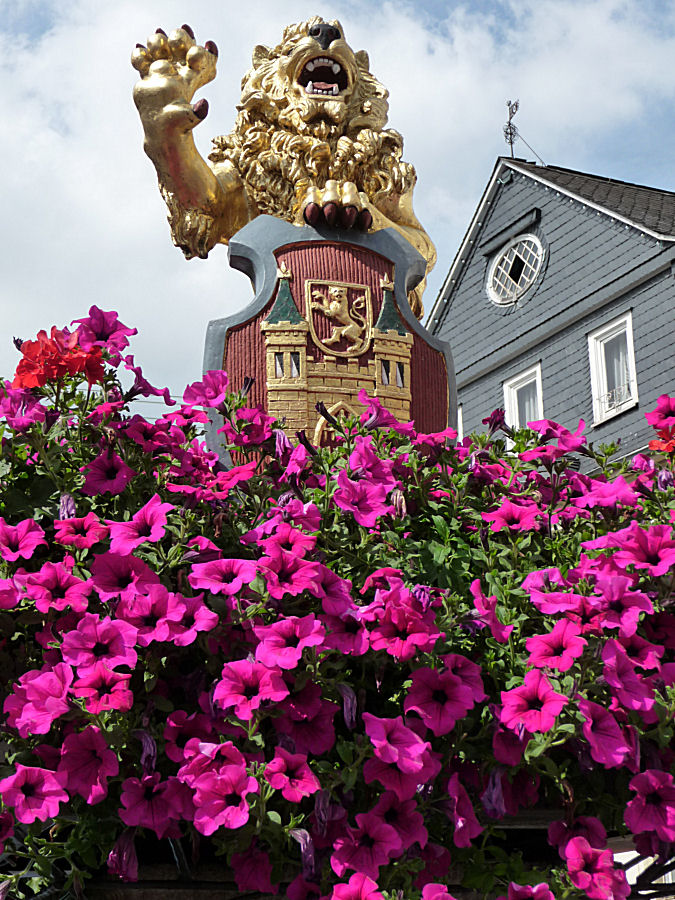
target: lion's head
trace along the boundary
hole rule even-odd
[[[376,206],[381,196],[409,191],[416,181],[413,167],[401,159],[403,142],[399,132],[386,128],[388,92],[369,71],[369,60],[365,51],[354,52],[345,41],[340,22],[316,18],[285,28],[281,42],[274,49],[258,45],[253,52],[253,66],[244,77],[238,116],[232,134],[215,139],[211,159],[217,162],[228,160],[237,167],[260,211],[293,221],[300,199],[312,183],[322,188],[327,179],[355,182]]]

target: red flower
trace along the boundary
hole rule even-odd
[[[104,373],[100,347],[94,347],[88,352],[78,346],[78,331],[71,332],[67,329],[59,330],[53,325],[50,338],[44,330],[39,331],[35,341],[24,341],[21,346],[23,358],[18,364],[12,386],[14,388],[24,388],[41,387],[51,381],[59,381],[69,375],[84,373],[90,385],[102,381]]]

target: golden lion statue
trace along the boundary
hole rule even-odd
[[[285,28],[281,43],[272,49],[259,45],[253,51],[253,66],[244,77],[237,119],[231,134],[214,139],[214,149],[206,162],[196,150],[191,130],[208,115],[208,101],[191,102],[196,91],[216,77],[217,48],[211,41],[199,46],[187,24],[167,35],[161,28],[133,52],[132,63],[142,77],[133,90],[145,133],[145,150],[157,169],[160,189],[167,204],[173,241],[188,257],[205,257],[216,243],[227,243],[234,233],[260,213],[271,214],[293,223],[377,230],[393,226],[427,259],[427,274],[436,261],[435,247],[413,213],[412,195],[417,176],[412,165],[402,160],[403,139],[397,131],[386,129],[388,92],[370,72],[367,52],[354,52],[344,40],[341,23],[316,18]],[[423,282],[410,296],[413,312],[421,318]]]

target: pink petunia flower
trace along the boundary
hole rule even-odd
[[[13,807],[16,820],[24,824],[28,824],[53,818],[58,814],[60,804],[68,801],[69,797],[55,773],[43,768],[26,766],[18,764],[14,774],[0,780],[0,794],[5,805]]]
[[[138,880],[138,861],[134,842],[135,828],[127,828],[118,839],[109,854],[107,860],[107,869],[109,874],[116,875],[124,882],[134,882]]]
[[[104,451],[91,462],[84,466],[79,470],[85,473],[85,481],[80,490],[86,495],[91,496],[106,493],[117,495],[123,492],[127,485],[137,473],[116,453],[109,449]]]
[[[400,849],[393,855],[400,856],[417,842],[422,849],[426,846],[428,839],[428,832],[424,825],[424,817],[418,809],[416,798],[411,798],[402,802],[393,791],[385,791],[380,797],[377,803],[371,812],[379,817],[387,824],[394,828],[397,833],[400,843]]]
[[[363,527],[370,529],[374,528],[379,518],[394,511],[394,507],[387,501],[387,488],[382,483],[372,484],[367,481],[354,481],[349,479],[347,472],[343,469],[338,473],[337,480],[338,487],[333,496],[334,502],[342,509],[353,514],[356,522]]]
[[[206,590],[214,594],[222,593],[231,596],[239,593],[246,584],[250,584],[255,579],[257,572],[256,563],[251,560],[226,558],[193,565],[188,581],[195,590]]]
[[[630,779],[629,788],[636,792],[637,796],[627,804],[624,816],[624,820],[629,829],[635,834],[654,831],[662,841],[675,842],[675,781],[670,773],[655,769],[648,769]]]
[[[6,562],[14,562],[20,558],[30,559],[33,555],[36,548],[47,543],[43,529],[32,519],[26,519],[20,522],[15,526],[8,525],[2,517],[0,517],[0,555]]]
[[[512,531],[529,531],[538,529],[541,513],[537,505],[533,503],[514,503],[506,497],[498,509],[488,513],[481,513],[483,520],[490,523],[490,529],[495,532],[505,529]]]
[[[229,385],[229,379],[226,372],[221,370],[209,370],[204,375],[202,381],[195,382],[187,386],[183,395],[183,402],[188,406],[198,406],[216,408],[222,404],[226,396]]]
[[[154,772],[139,779],[134,777],[127,778],[122,784],[120,800],[122,806],[118,811],[120,819],[129,826],[140,826],[154,831],[158,838],[162,839],[173,829],[182,816],[184,803],[181,794],[184,787],[174,777],[162,782],[160,773]]]
[[[112,671],[107,667],[103,661],[99,660],[71,685],[73,696],[85,698],[85,706],[88,712],[96,714],[106,710],[116,709],[123,713],[133,708],[134,694],[129,688],[131,674],[125,674]]]
[[[46,613],[51,609],[62,611],[69,607],[75,612],[82,613],[87,609],[89,595],[93,587],[89,580],[85,581],[73,575],[71,571],[62,563],[45,562],[39,571],[26,576],[24,580],[24,587],[27,597],[34,601],[38,611]]]
[[[668,525],[656,525],[643,528],[633,519],[628,527],[593,540],[583,542],[582,547],[589,549],[617,548],[612,557],[615,564],[623,569],[631,565],[638,569],[644,569],[654,576],[664,575],[675,563],[675,542],[672,538],[672,528]]]
[[[255,891],[265,894],[277,895],[279,885],[271,883],[272,865],[268,853],[258,848],[254,842],[248,849],[241,853],[233,854],[231,860],[235,881],[240,891]]]
[[[424,887],[422,891],[422,900],[455,900],[444,885],[434,882],[428,882]]]
[[[84,318],[74,320],[71,324],[80,323],[77,331],[79,347],[88,352],[94,347],[101,347],[113,352],[120,352],[129,344],[127,337],[137,334],[137,329],[126,327],[119,319],[116,311],[103,311],[95,305],[92,305],[89,310],[89,315]]]
[[[575,886],[586,893],[590,900],[607,900],[608,896],[616,900],[629,897],[630,889],[623,871],[614,869],[612,852],[608,849],[603,850],[592,848],[584,837],[573,837],[565,847],[565,855],[570,879]]]
[[[306,796],[313,794],[321,788],[319,780],[309,767],[306,755],[302,754],[292,754],[279,745],[275,749],[275,756],[266,766],[264,775],[269,784],[277,790],[281,790],[282,795],[286,800],[296,803]]]
[[[496,900],[557,900],[546,882],[535,885],[522,885],[512,882],[509,884],[507,897],[500,897]]]
[[[318,563],[308,561],[303,558],[283,549],[274,549],[272,553],[261,558],[258,562],[258,569],[265,578],[268,593],[275,599],[281,599],[287,595],[298,596],[306,590],[316,596],[319,567]]]
[[[60,649],[64,661],[76,667],[81,675],[85,673],[97,663],[102,662],[110,669],[121,666],[136,667],[137,654],[134,648],[139,630],[127,622],[117,619],[113,620],[108,616],[102,619],[97,614],[85,613],[79,621],[76,629],[65,633]]]
[[[539,668],[550,668],[561,672],[568,671],[574,664],[575,660],[583,654],[587,641],[581,637],[581,629],[574,623],[568,620],[561,620],[555,624],[554,628],[548,633],[534,636],[527,638],[525,644],[530,654],[527,664]]]
[[[476,621],[480,622],[482,626],[488,627],[494,639],[500,643],[506,643],[514,627],[513,625],[503,625],[497,616],[496,610],[497,604],[497,600],[496,596],[485,597],[481,589],[479,579],[474,579],[470,586],[470,591],[472,595],[476,612]]]
[[[502,709],[499,714],[499,719],[505,727],[517,732],[521,727],[531,733],[548,731],[554,726],[556,717],[569,701],[567,697],[554,691],[548,679],[537,668],[526,672],[523,686],[501,692]]]
[[[137,547],[146,542],[154,543],[158,541],[164,536],[167,519],[167,513],[175,508],[172,504],[162,502],[159,494],[155,494],[128,522],[116,522],[107,520],[107,524],[110,528],[110,550],[114,553],[124,556],[129,554]]]
[[[666,394],[661,394],[657,400],[657,404],[655,409],[645,414],[645,417],[648,423],[657,430],[675,427],[675,399]]]
[[[581,698],[577,704],[585,720],[582,726],[582,732],[589,744],[590,752],[593,759],[608,768],[621,767],[631,755],[632,750],[614,716],[601,705]]]
[[[465,788],[461,783],[457,773],[453,773],[448,782],[447,788],[449,799],[449,803],[447,809],[448,815],[454,827],[453,840],[456,847],[471,847],[471,841],[482,833],[484,829],[478,822],[471,802]]]
[[[103,601],[109,601],[121,597],[128,596],[132,597],[146,592],[150,585],[159,583],[159,576],[143,561],[133,556],[121,556],[117,554],[107,552],[95,556],[91,566],[91,579],[95,589]]]
[[[340,878],[349,868],[375,879],[378,877],[380,867],[385,864],[400,849],[400,840],[395,829],[384,822],[377,816],[372,813],[362,813],[355,816],[357,828],[348,827],[346,834],[335,841],[330,861],[333,870]]]
[[[90,512],[83,517],[78,517],[56,520],[54,524],[55,530],[54,540],[65,546],[72,546],[78,549],[86,549],[90,548],[107,537],[109,530],[94,513]]]
[[[370,759],[365,762],[363,769],[364,780],[369,784],[376,780],[384,786],[385,790],[394,792],[401,802],[411,799],[418,792],[421,785],[431,782],[439,774],[441,767],[437,754],[427,752],[422,759],[423,765],[419,771],[410,774],[402,772],[397,766],[386,764],[376,757]]]
[[[277,666],[282,669],[294,669],[302,657],[303,650],[308,647],[321,647],[325,633],[323,626],[312,613],[302,617],[290,616],[266,626],[254,626],[253,631],[260,642],[256,648],[255,656],[258,661],[271,668]]]
[[[602,649],[603,671],[604,678],[618,700],[625,708],[638,712],[651,718],[651,714],[655,701],[654,691],[647,681],[640,677],[624,649],[617,641],[609,640]]]
[[[207,607],[203,600],[203,595],[199,594],[193,597],[181,599],[182,613],[180,620],[172,623],[171,639],[174,644],[181,647],[190,645],[196,640],[199,632],[209,632],[216,628],[220,621],[219,616]]]
[[[297,752],[318,755],[329,752],[335,742],[335,732],[333,720],[339,708],[334,702],[322,698],[320,687],[309,681],[301,690],[283,700],[278,709],[283,714],[273,720],[274,729],[280,734],[286,735],[292,740]]]
[[[246,660],[237,660],[224,665],[221,678],[214,690],[213,699],[224,710],[233,709],[236,716],[240,719],[247,721],[253,718],[256,711],[264,701],[278,702],[289,695],[289,690],[281,675],[279,668],[269,668],[259,663]]]
[[[255,778],[247,775],[244,769],[236,766],[225,766],[218,772],[207,772],[198,778],[195,784],[195,803],[194,826],[202,834],[208,836],[221,827],[232,829],[238,828],[247,823],[249,816],[249,807],[246,799],[248,795],[259,791],[258,783]]]
[[[419,772],[423,767],[423,757],[430,748],[430,744],[422,739],[413,731],[405,726],[401,717],[391,718],[379,718],[365,711],[362,717],[365,724],[365,729],[374,748],[375,756],[387,764],[394,765],[402,772],[407,773]]]
[[[405,713],[415,712],[419,715],[426,726],[437,736],[448,734],[454,727],[457,721],[463,718],[474,705],[474,693],[471,686],[450,671],[443,672],[425,667],[415,670],[412,674],[412,683],[404,702]]]
[[[561,858],[565,859],[564,849],[571,838],[580,836],[585,838],[593,848],[604,849],[607,844],[607,832],[600,820],[595,817],[579,816],[570,825],[563,821],[555,821],[549,826],[547,835],[549,845],[557,847]]]
[[[372,878],[361,872],[355,872],[346,884],[338,884],[333,887],[329,900],[384,900],[384,896],[379,892],[377,883]]]
[[[21,676],[12,693],[6,697],[3,708],[8,717],[8,724],[17,729],[21,737],[27,737],[32,734],[46,734],[50,731],[52,723],[62,715],[69,711],[70,707],[68,696],[73,679],[73,672],[70,666],[63,663],[59,663],[52,667],[45,666],[42,670],[30,670]]]
[[[161,584],[154,584],[147,587],[147,593],[133,597],[125,597],[117,605],[116,614],[118,618],[132,625],[137,629],[136,642],[139,646],[146,647],[153,641],[164,642],[173,639],[175,625],[182,621],[185,611],[185,605],[180,595],[170,592]]]
[[[120,770],[116,753],[112,751],[99,728],[89,725],[83,731],[67,735],[61,749],[61,758],[56,771],[65,777],[65,786],[70,794],[80,794],[91,805],[101,802],[108,794],[107,778],[116,776]]]

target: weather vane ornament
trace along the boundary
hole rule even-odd
[[[235,126],[230,134],[215,138],[208,161],[199,156],[191,132],[208,114],[207,100],[192,101],[196,91],[215,78],[218,50],[211,40],[200,46],[187,24],[167,35],[161,28],[133,52],[132,63],[141,76],[133,92],[144,130],[145,150],[156,168],[160,190],[167,204],[172,237],[187,257],[205,257],[217,243],[230,243],[230,263],[252,276],[257,298],[239,317],[209,324],[204,366],[226,369],[236,377],[240,367],[256,358],[264,371],[246,373],[257,376],[253,399],[288,421],[289,407],[272,408],[269,379],[301,378],[296,356],[306,357],[309,398],[321,392],[347,413],[361,388],[373,391],[403,381],[406,372],[393,359],[378,358],[376,333],[384,307],[393,304],[385,319],[395,332],[405,332],[410,346],[407,365],[417,368],[424,343],[443,372],[443,403],[433,403],[432,421],[441,430],[454,415],[454,376],[448,348],[436,341],[419,325],[426,277],[436,261],[435,247],[413,212],[414,167],[402,159],[403,139],[397,131],[387,128],[388,92],[370,72],[367,52],[350,49],[339,22],[314,18],[285,28],[280,44],[272,48],[259,45],[253,51],[252,67],[244,76]],[[279,327],[270,352],[272,310],[279,326],[279,294],[286,298],[282,306],[294,330],[283,335],[290,344],[282,348]],[[420,418],[413,399],[397,408],[400,415]],[[233,332],[247,331],[247,346],[240,345]],[[412,373],[403,391],[415,394],[415,377]],[[381,288],[382,277],[393,282],[390,293]],[[280,265],[285,265],[290,276],[276,277]],[[346,367],[349,374],[347,385],[340,370]],[[281,249],[296,244],[295,254]],[[380,258],[386,248],[386,266]]]
[[[511,158],[514,158],[514,152],[513,148],[515,143],[519,136],[518,127],[513,123],[513,119],[519,108],[519,100],[512,101],[507,99],[506,103],[508,111],[508,120],[503,128],[503,132],[506,143],[510,145]]]

